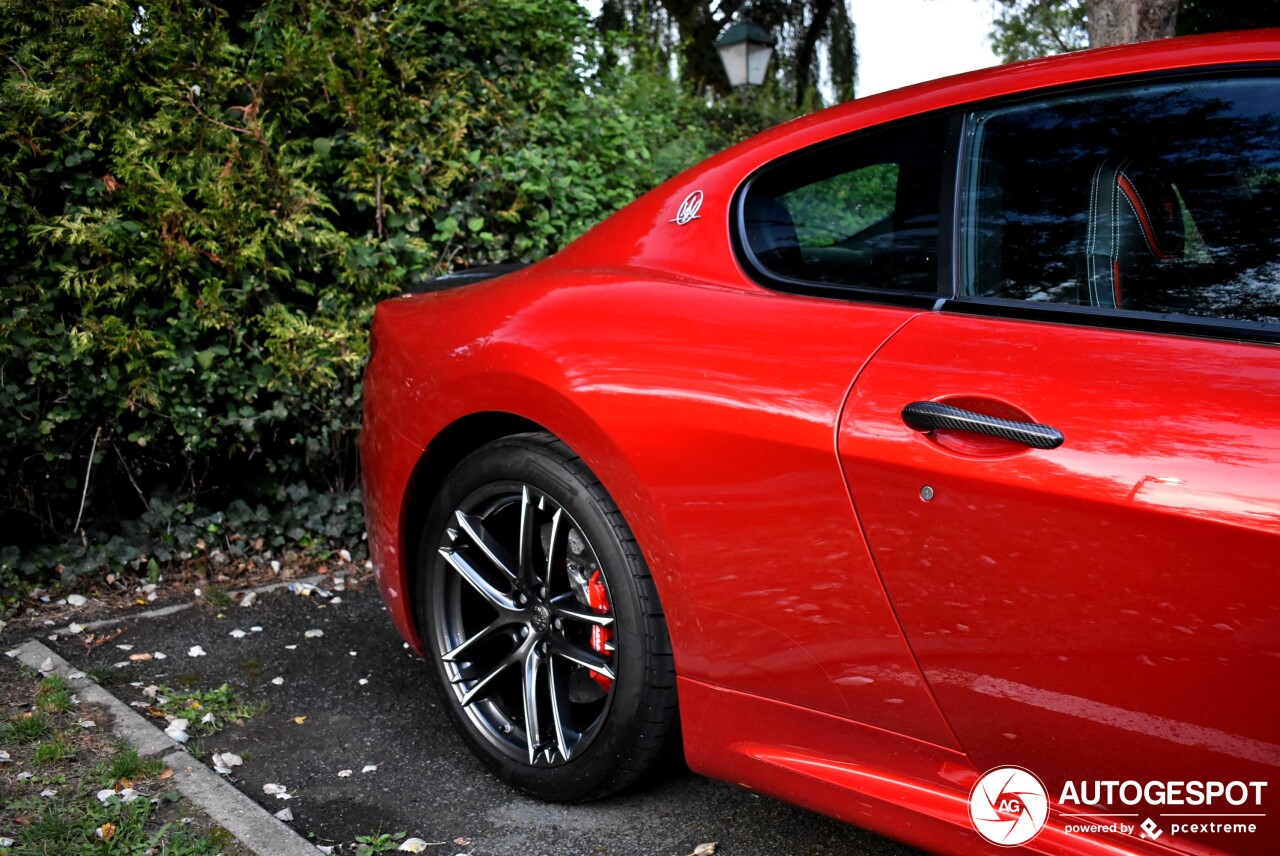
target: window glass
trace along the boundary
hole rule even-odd
[[[946,119],[927,119],[855,136],[783,160],[752,179],[741,204],[742,234],[749,260],[775,284],[786,288],[787,282],[934,293],[937,288],[939,194]]]
[[[961,214],[961,267],[964,292],[974,296],[1280,324],[1280,79],[1246,78],[1172,82],[1030,103],[972,115]]]

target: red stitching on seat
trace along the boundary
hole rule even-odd
[[[1170,257],[1159,246],[1147,213],[1146,208],[1133,185],[1124,174],[1120,173],[1117,177],[1117,183],[1125,194],[1138,220],[1149,248],[1157,258],[1163,260]]]

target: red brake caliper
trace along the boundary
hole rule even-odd
[[[588,582],[587,590],[590,608],[599,614],[607,614],[610,609],[607,593],[600,571],[596,570]],[[612,638],[612,629],[593,624],[591,631],[591,649],[607,659],[609,655],[607,644]],[[612,681],[608,676],[591,669],[589,674],[606,692],[611,689]]]

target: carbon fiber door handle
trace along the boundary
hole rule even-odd
[[[1004,439],[1034,448],[1047,450],[1056,448],[1064,443],[1064,435],[1055,428],[1037,423],[1017,421],[990,416],[936,402],[920,401],[906,405],[902,411],[903,421],[912,429],[923,432],[942,429],[970,432]]]

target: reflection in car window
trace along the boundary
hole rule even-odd
[[[1280,79],[1254,78],[1182,81],[1056,99],[973,114],[971,118],[961,217],[962,286],[966,295],[1280,324]]]
[[[741,203],[741,234],[750,260],[777,285],[786,288],[786,281],[910,292],[935,292],[937,288],[939,193],[946,120],[933,118],[858,135],[807,151],[777,163],[752,180]]]

